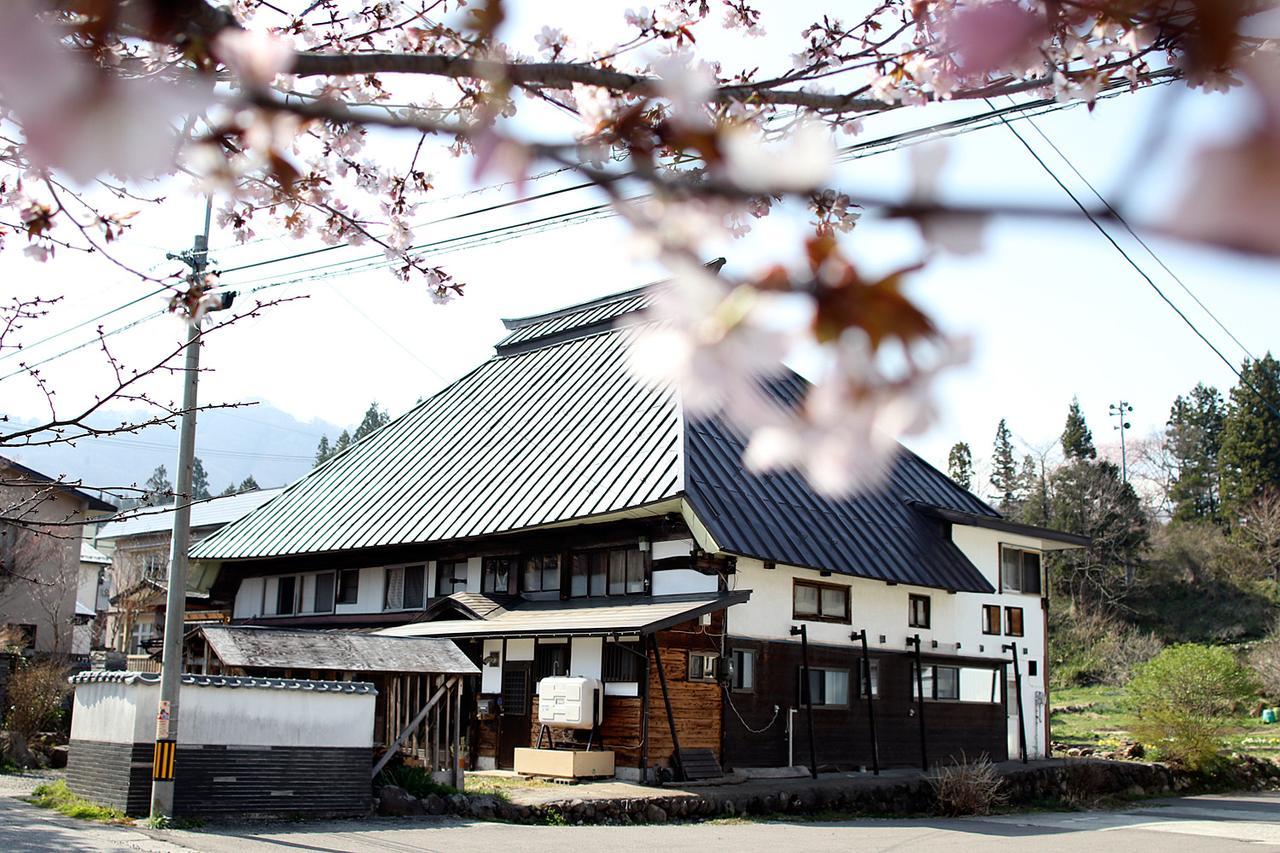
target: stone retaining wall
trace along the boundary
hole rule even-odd
[[[744,815],[809,814],[831,811],[889,816],[937,812],[934,790],[925,777],[900,781],[842,777],[803,782],[780,780],[775,790],[765,790],[755,784],[722,787],[695,792],[654,790],[652,795],[632,798],[593,798],[573,797],[527,805],[485,795],[414,798],[399,788],[390,787],[379,790],[379,813],[394,815],[443,814],[526,823],[566,822],[572,824],[633,823],[660,823]],[[1074,805],[1107,796],[1144,797],[1187,791],[1205,785],[1205,778],[1158,764],[1080,759],[1042,762],[1026,767],[1006,767],[1003,774],[1010,806],[1057,802]],[[1280,764],[1243,758],[1238,776],[1223,782],[1225,788],[1262,788],[1280,786]]]

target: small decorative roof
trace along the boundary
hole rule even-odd
[[[359,694],[377,694],[373,684],[366,682],[348,682],[313,680],[243,677],[212,675],[183,674],[180,682],[185,686],[272,689],[311,692]],[[113,671],[91,670],[76,674],[68,679],[72,685],[94,683],[113,683],[159,685],[161,674],[130,671]]]
[[[460,675],[478,674],[479,670],[452,641],[445,639],[421,639],[393,637],[359,633],[344,633],[250,626],[205,626],[199,629],[213,651],[225,666],[279,669],[310,669],[367,672],[405,672]]]

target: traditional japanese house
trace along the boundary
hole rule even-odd
[[[653,289],[641,289],[511,322],[494,358],[316,469],[267,504],[196,545],[193,556],[219,572],[213,592],[234,599],[233,624],[363,628],[390,635],[455,639],[481,668],[468,756],[473,767],[510,767],[513,751],[538,739],[537,696],[542,678],[563,673],[601,679],[605,691],[603,723],[595,742],[615,751],[619,777],[713,773],[715,769],[809,764],[829,768],[917,765],[964,753],[999,758],[1048,752],[1045,552],[1086,544],[1081,538],[1014,523],[905,449],[881,488],[838,501],[819,495],[796,474],[754,474],[742,466],[743,437],[721,419],[688,417],[675,390],[646,386],[628,370],[627,350]],[[771,388],[781,402],[794,404],[806,385],[794,375]]]

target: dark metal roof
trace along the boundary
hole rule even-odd
[[[1016,522],[997,516],[981,515],[940,506],[919,503],[914,504],[914,508],[925,515],[952,523],[980,527],[1008,532],[1060,543],[1070,547],[1088,547],[1092,541],[1090,537],[1058,531],[1048,528]]]
[[[885,483],[874,491],[839,500],[817,494],[798,473],[754,474],[741,465],[744,440],[719,417],[686,422],[674,390],[648,387],[631,376],[626,351],[645,291],[633,291],[602,301],[508,323],[522,350],[500,355],[304,477],[271,502],[195,546],[193,557],[211,560],[247,559],[475,538],[648,507],[684,497],[720,548],[729,553],[831,572],[940,589],[987,592],[993,587],[948,538],[944,521],[922,514],[913,505],[931,505],[976,521],[1000,519],[997,512],[909,451],[900,452]],[[770,387],[782,403],[793,404],[805,394],[806,382],[792,374]],[[601,329],[621,318],[623,328]]]
[[[324,692],[354,694],[376,694],[376,686],[367,682],[349,682],[312,680],[244,677],[213,675],[183,674],[180,682],[185,686],[197,686],[294,690],[301,692]],[[161,674],[130,671],[112,671],[92,670],[79,673],[67,679],[72,685],[89,683],[160,684]]]
[[[891,582],[960,591],[991,592],[994,588],[937,525],[919,516],[907,502],[920,501],[962,509],[975,515],[994,516],[996,512],[911,452],[901,450],[883,487],[840,500],[817,494],[799,474],[791,471],[767,474],[750,473],[743,464],[744,438],[717,416],[690,422],[686,428],[686,498],[721,550],[738,555]],[[793,374],[769,388],[780,401],[792,405],[804,395],[805,382]]]
[[[7,481],[6,485],[17,488],[25,488],[30,487],[42,489],[46,487],[55,488],[86,504],[87,510],[98,512],[116,512],[116,507],[102,499],[89,494],[65,482],[63,478],[49,476],[4,456],[0,456],[0,467],[8,467],[20,475],[20,479]]]
[[[453,642],[445,639],[396,638],[370,634],[280,629],[244,626],[207,626],[199,629],[213,651],[225,666],[280,669],[314,669],[365,672],[404,672],[446,674],[476,674],[480,671]]]

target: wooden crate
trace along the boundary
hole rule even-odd
[[[518,774],[559,778],[592,778],[611,777],[615,774],[614,752],[609,750],[580,751],[527,748],[515,748],[514,769]]]

